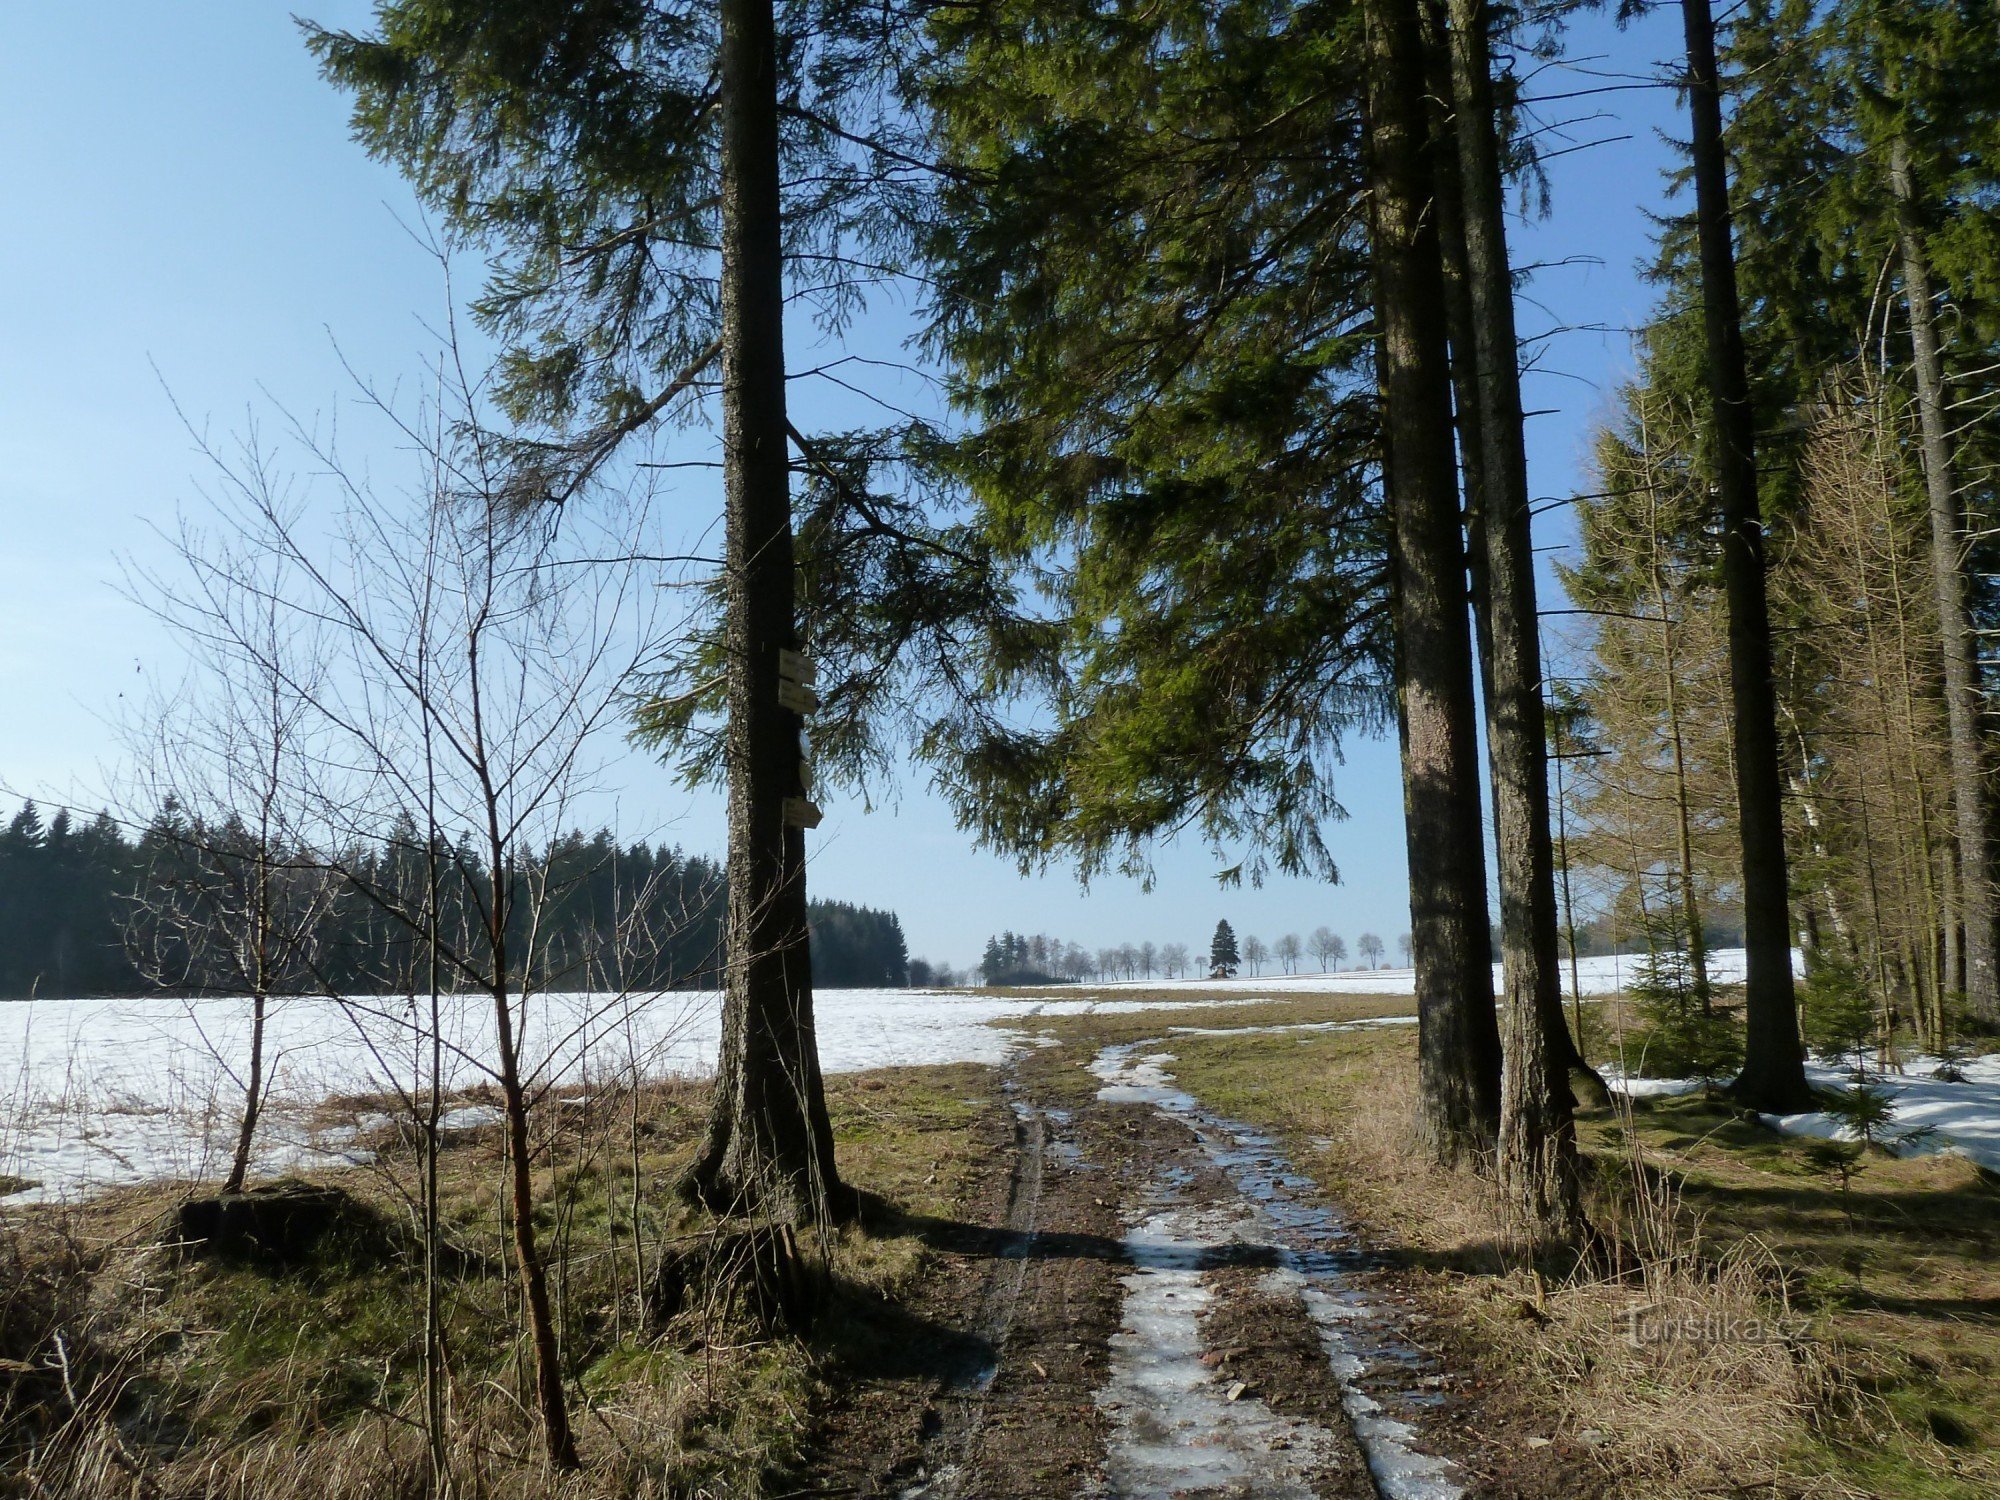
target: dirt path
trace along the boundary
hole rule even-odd
[[[1463,1492],[1453,1466],[1427,1449],[1418,1429],[1439,1398],[1424,1388],[1424,1359],[1362,1285],[1367,1263],[1348,1229],[1260,1132],[1210,1115],[1171,1082],[1168,1055],[1145,1042],[1089,1054],[1037,1048],[1011,1066],[991,1170],[965,1221],[919,1225],[937,1260],[912,1338],[934,1329],[949,1357],[844,1392],[824,1438],[810,1493],[897,1496],[910,1500],[1030,1500],[1270,1497],[1274,1500],[1449,1500]]]

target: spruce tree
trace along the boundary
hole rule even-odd
[[[1446,341],[1443,260],[1433,202],[1434,156],[1418,0],[1366,0],[1367,114],[1378,360],[1387,425],[1385,485],[1394,516],[1397,680],[1419,1029],[1420,1125],[1430,1150],[1447,1162],[1489,1148],[1499,1127],[1500,1049],[1490,967],[1474,698]]]
[[[1502,142],[1494,95],[1489,29],[1494,22],[1484,0],[1450,0],[1447,25],[1454,150],[1442,153],[1441,176],[1455,173],[1471,341],[1454,356],[1476,370],[1472,397],[1477,416],[1485,579],[1479,598],[1489,665],[1486,688],[1506,1010],[1498,1168],[1503,1196],[1520,1226],[1535,1240],[1571,1239],[1581,1230],[1569,1070],[1584,1067],[1562,1013],[1538,612],[1512,279],[1505,235]]]
[[[1211,975],[1219,974],[1224,977],[1234,977],[1240,961],[1235,933],[1227,920],[1220,920],[1212,937],[1209,958]]]
[[[795,616],[790,443],[809,447],[785,416],[782,308],[803,297],[834,327],[856,310],[844,258],[855,237],[872,234],[896,184],[848,106],[876,96],[866,81],[882,18],[838,3],[788,8],[782,37],[771,0],[732,0],[713,12],[646,2],[381,0],[372,38],[315,30],[310,39],[330,77],[356,94],[355,129],[371,151],[399,166],[456,233],[493,251],[497,266],[476,311],[504,346],[496,397],[522,431],[507,447],[508,495],[521,506],[568,502],[634,436],[696,409],[687,396],[720,365],[727,525],[719,626],[686,663],[720,686],[684,695],[640,724],[665,749],[688,752],[695,773],[720,774],[730,788],[730,958],[717,1112],[688,1184],[712,1204],[812,1217],[846,1202],[837,1180],[813,1034],[803,843],[799,714],[777,703],[780,655],[803,645]],[[844,533],[906,540],[822,454]],[[689,721],[703,710],[724,718],[721,735],[695,734]],[[883,674],[864,661],[851,674],[858,684]]]
[[[1404,246],[1375,246],[1355,205],[1383,201],[1367,167],[1362,98],[1376,75],[1353,6],[1175,1],[1136,12],[1075,4],[1006,3],[947,13],[940,66],[926,88],[949,174],[930,251],[938,288],[936,335],[972,429],[944,457],[979,508],[994,553],[1045,593],[1046,609],[983,646],[981,688],[995,699],[1035,701],[1039,727],[968,714],[938,734],[963,823],[1031,868],[1057,859],[1148,874],[1150,841],[1192,821],[1229,860],[1227,877],[1277,868],[1338,877],[1324,834],[1341,812],[1331,784],[1342,735],[1386,728],[1400,698],[1420,727],[1410,738],[1410,842],[1426,1007],[1425,1076],[1440,1152],[1452,1155],[1490,1141],[1497,1118],[1499,1061],[1488,957],[1463,565],[1447,425],[1383,448],[1377,368],[1398,340],[1381,336],[1384,274],[1420,319],[1437,285],[1403,287]],[[1422,241],[1433,184],[1423,161],[1403,184],[1410,233]],[[1389,422],[1441,414],[1427,389],[1425,412],[1391,398]],[[1421,59],[1402,101],[1422,111]],[[1389,470],[1430,466],[1415,491]]]
[[[1736,784],[1745,919],[1747,1032],[1744,1067],[1733,1088],[1741,1102],[1760,1110],[1787,1113],[1809,1108],[1791,968],[1792,937],[1763,523],[1759,505],[1755,428],[1736,277],[1722,119],[1722,93],[1710,0],[1682,0],[1703,314],[1710,395],[1710,451],[1722,536],[1722,570],[1728,609]]]
[[[1275,868],[1338,878],[1325,835],[1343,814],[1333,784],[1345,735],[1386,729],[1392,711],[1385,522],[1373,468],[1376,402],[1366,325],[1370,301],[1358,114],[1360,67],[1351,6],[1177,0],[1136,13],[1069,1],[1014,0],[938,13],[939,57],[916,102],[933,117],[945,174],[927,254],[936,287],[933,335],[968,430],[938,455],[943,474],[970,497],[996,559],[1040,594],[1036,609],[978,636],[967,673],[981,697],[1044,708],[1033,720],[976,709],[938,723],[931,738],[962,823],[1030,867],[1058,861],[1146,875],[1152,841],[1192,821],[1235,875]]]

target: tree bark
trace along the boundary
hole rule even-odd
[[[772,0],[722,0],[721,14],[724,434],[728,592],[728,893],[726,990],[720,1059],[709,1128],[688,1184],[717,1211],[757,1212],[797,1221],[823,1220],[841,1198],[814,1032],[802,829],[786,826],[785,800],[804,796],[799,715],[779,705],[779,651],[797,648],[783,340],[783,282],[775,28]]]
[[[246,1096],[230,1171],[223,1187],[223,1193],[240,1193],[244,1188],[250,1164],[255,1132],[261,1110],[263,1091],[263,1065],[268,999],[261,991],[252,998],[252,1028],[246,1085]]]
[[[1365,11],[1369,63],[1367,97],[1378,346],[1387,428],[1386,481],[1394,522],[1398,690],[1419,1034],[1420,1131],[1439,1160],[1454,1161],[1489,1149],[1498,1133],[1500,1042],[1492,986],[1463,541],[1458,507],[1439,239],[1433,214],[1419,0],[1368,0]]]
[[[1450,66],[1466,291],[1470,307],[1481,457],[1490,774],[1494,801],[1505,1003],[1498,1176],[1504,1205],[1525,1237],[1539,1243],[1574,1241],[1585,1227],[1577,1192],[1571,1065],[1582,1065],[1563,1018],[1538,615],[1512,280],[1504,229],[1504,181],[1499,156],[1485,0],[1449,0]]]
[[[1768,1112],[1798,1112],[1810,1106],[1795,1006],[1791,956],[1792,942],[1764,546],[1755,462],[1754,427],[1735,273],[1714,26],[1709,0],[1681,0],[1689,68],[1687,79],[1704,318],[1710,381],[1715,477],[1719,496],[1734,726],[1733,745],[1744,897],[1746,962],[1746,1043],[1744,1068],[1731,1089],[1741,1103]]]
[[[1928,497],[1932,574],[1945,680],[1959,867],[1959,906],[1964,932],[1963,984],[1970,1008],[1983,1019],[2000,1020],[2000,911],[1996,911],[1991,818],[1982,745],[1982,708],[1976,638],[1970,623],[1962,558],[1964,549],[1945,414],[1942,371],[1928,264],[1915,219],[1908,146],[1900,135],[1891,141],[1890,173],[1913,350],[1921,433],[1920,450]]]
[[[559,1342],[548,1291],[546,1267],[540,1255],[535,1231],[528,1101],[519,1068],[519,1052],[508,991],[497,983],[493,992],[500,1087],[508,1141],[511,1234],[535,1356],[536,1402],[549,1463],[558,1470],[575,1470],[580,1464],[563,1389]],[[503,867],[497,863],[489,935],[497,975],[506,973],[505,905],[501,896]]]

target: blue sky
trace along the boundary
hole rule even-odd
[[[276,405],[306,417],[339,413],[351,394],[341,357],[377,381],[414,380],[446,302],[437,265],[409,232],[422,218],[399,179],[348,141],[345,101],[319,81],[284,5],[104,3],[0,6],[0,406],[0,685],[0,788],[90,805],[116,767],[110,719],[176,662],[151,619],[119,595],[120,556],[143,564],[160,556],[153,532],[195,497],[202,462],[173,407],[223,438]],[[1370,928],[1390,943],[1408,926],[1400,789],[1392,743],[1355,743],[1340,790],[1351,817],[1330,832],[1343,883],[1274,880],[1261,889],[1216,890],[1216,858],[1195,844],[1162,850],[1153,892],[1111,877],[1083,892],[1067,873],[1022,880],[1009,862],[972,850],[916,771],[875,811],[829,798],[811,879],[818,893],[897,909],[916,953],[965,964],[995,929],[1048,930],[1094,947],[1121,941],[1204,943],[1218,916],[1267,939],[1327,923],[1350,939]],[[1629,365],[1628,336],[1652,300],[1639,276],[1670,155],[1658,132],[1676,128],[1672,93],[1656,88],[1543,104],[1544,120],[1577,122],[1543,137],[1548,148],[1625,136],[1551,161],[1552,215],[1516,228],[1516,261],[1547,264],[1524,294],[1522,332],[1568,328],[1540,346],[1529,390],[1532,479],[1542,496],[1581,489],[1590,431]],[[660,767],[629,753],[614,768],[622,820],[630,830],[713,851],[723,841],[719,801],[685,794]],[[1669,12],[1623,33],[1591,16],[1572,31],[1571,57],[1585,69],[1633,73],[1672,53],[1679,32]],[[800,424],[839,419],[854,398],[806,380],[793,393]],[[674,503],[696,531],[720,504],[714,480],[695,470]],[[304,8],[325,24],[366,26],[366,4],[330,0]],[[1552,96],[1606,81],[1566,69],[1535,78],[1530,93]],[[905,317],[888,307],[860,335],[871,351],[898,338]],[[1541,522],[1545,548],[1568,538],[1559,510]],[[795,368],[827,357],[795,338]]]

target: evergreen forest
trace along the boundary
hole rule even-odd
[[[0,831],[0,998],[241,993],[243,976],[213,963],[180,932],[162,942],[162,913],[177,903],[201,910],[204,896],[247,863],[240,829],[208,833],[170,811],[131,837],[107,813],[82,821],[60,806],[46,816],[30,801]],[[538,853],[532,878],[559,893],[540,919],[557,954],[544,981],[553,989],[712,989],[724,967],[723,871],[708,859],[639,843],[620,847],[606,830],[574,833]],[[339,862],[356,873],[350,888],[326,901],[283,983],[283,992],[306,996],[407,993],[418,974],[407,936],[386,923],[364,893],[411,853],[409,843],[392,836]],[[900,987],[909,982],[908,954],[896,914],[842,902],[816,899],[811,909],[813,983],[828,988]],[[647,932],[643,950],[608,965],[619,920]],[[286,856],[302,882],[329,864],[300,850]],[[642,893],[638,912],[628,912],[619,890]],[[523,923],[530,907],[516,903]]]

